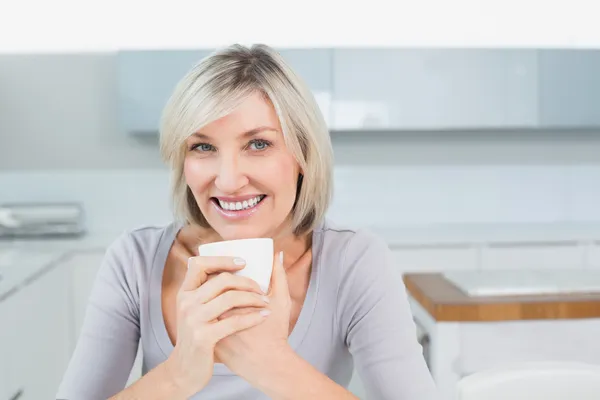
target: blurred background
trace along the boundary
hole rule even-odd
[[[394,256],[395,268],[407,280],[424,353],[437,382],[449,394],[459,378],[499,363],[528,360],[563,360],[600,362],[600,298],[600,84],[600,50],[539,47],[436,48],[364,46],[276,46],[283,56],[310,86],[329,125],[336,158],[335,197],[328,216],[342,224],[370,228],[386,239]],[[163,106],[178,79],[215,47],[84,52],[0,54],[0,400],[53,398],[78,336],[91,287],[107,246],[124,230],[147,224],[167,224],[171,218],[168,195],[169,174],[158,155],[158,125]],[[494,303],[530,311],[486,311],[485,305]],[[440,311],[447,302],[465,306],[448,316]],[[359,376],[352,383],[353,392],[364,397]],[[481,320],[467,308],[480,305]],[[130,379],[136,379],[139,359]]]

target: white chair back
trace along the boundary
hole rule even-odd
[[[532,362],[492,369],[475,373],[461,379],[457,386],[457,400],[600,400],[600,365],[565,362]]]

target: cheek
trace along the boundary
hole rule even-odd
[[[183,171],[186,182],[192,189],[203,186],[208,179],[207,170],[205,167],[203,169],[202,163],[192,158],[187,158],[184,163],[184,167]]]

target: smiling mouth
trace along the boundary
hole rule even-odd
[[[258,195],[258,196],[243,201],[233,202],[229,202],[223,201],[215,197],[210,198],[217,206],[223,210],[230,211],[242,211],[251,209],[255,207],[268,196],[264,195]]]

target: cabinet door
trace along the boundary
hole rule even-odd
[[[13,329],[6,323],[8,316],[6,309],[6,302],[0,302],[0,321],[2,321],[2,325],[0,329],[0,399],[10,399],[13,391],[17,392],[11,387],[9,387],[9,383],[7,379],[8,371],[10,367],[9,363],[8,354],[9,345],[7,332]],[[0,277],[0,288],[2,282]]]
[[[579,128],[600,127],[600,50],[565,50],[543,50],[539,51],[540,123],[542,127],[559,128],[570,127]]]
[[[126,51],[117,54],[119,117],[122,129],[128,133],[143,133],[157,134],[163,109],[177,83],[194,65],[211,52],[210,50],[158,51]]]
[[[331,123],[331,113],[332,83],[331,79],[332,73],[332,64],[333,50],[329,49],[276,49],[289,64],[291,68],[295,71],[308,86],[312,92],[320,108],[327,125]]]
[[[490,49],[482,50],[447,49],[435,50],[431,49],[335,49],[334,53],[333,70],[333,128],[339,130],[372,129],[392,130],[505,128],[510,127],[531,127],[537,124],[537,61],[535,51]]]
[[[9,368],[7,378],[15,387],[22,388],[23,393],[19,400],[33,400],[54,398],[68,362],[70,317],[69,308],[69,275],[67,269],[58,266],[34,278],[6,300],[7,312],[6,322],[12,329],[6,333],[8,346],[8,356]]]

